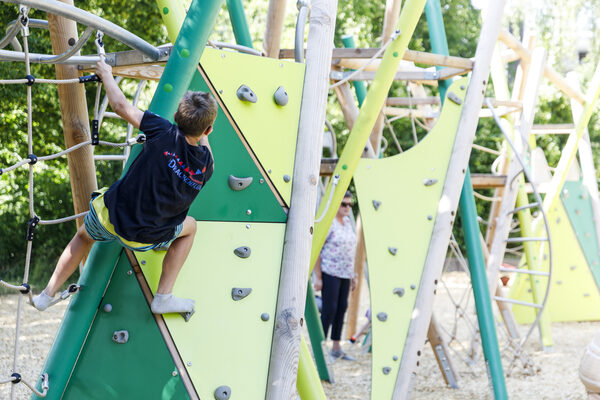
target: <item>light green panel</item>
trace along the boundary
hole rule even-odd
[[[592,274],[588,266],[586,259],[571,225],[567,214],[558,196],[548,213],[553,249],[553,263],[552,280],[547,305],[547,312],[552,322],[600,320],[600,297]],[[511,290],[511,297],[528,302],[533,302],[530,290],[529,278],[520,274]],[[518,323],[533,323],[535,316],[533,308],[515,305],[512,310]],[[546,284],[546,278],[538,277],[539,286],[542,290]],[[544,271],[548,271],[548,262],[544,261],[540,269]]]
[[[195,299],[196,311],[188,323],[178,314],[165,315],[166,323],[198,394],[201,399],[213,399],[215,388],[224,385],[231,387],[232,399],[264,399],[266,386],[280,271],[285,223],[266,223],[250,224],[234,222],[219,222],[199,221],[194,246],[176,281],[174,292],[176,296]],[[164,252],[149,252],[136,254],[152,291],[156,290]],[[232,299],[232,288],[252,288],[251,294],[237,302]],[[250,246],[251,255],[244,259],[235,255],[233,250],[241,246]],[[266,322],[260,318],[263,313],[270,315]]]
[[[369,270],[373,335],[372,388],[371,399],[390,399],[392,395],[411,317],[418,318],[419,314],[413,312],[417,295],[432,297],[433,293],[419,293],[419,286],[439,203],[444,201],[441,197],[462,107],[446,98],[441,115],[436,125],[418,145],[401,154],[383,159],[361,159],[354,176],[363,225]],[[459,79],[447,90],[464,100],[468,79]],[[405,293],[401,296],[393,292],[397,289],[403,289]],[[391,253],[389,248],[396,248],[396,255]],[[381,203],[376,210],[374,201]],[[383,314],[388,318],[384,321],[380,320]],[[389,373],[384,373],[385,368],[390,368]]]
[[[279,193],[289,207],[292,181],[285,182],[284,176],[292,177],[304,76],[304,64],[206,48],[201,60],[201,64],[239,128]],[[245,85],[252,89],[257,99],[256,103],[241,101],[236,94],[240,85]],[[277,105],[272,98],[279,86],[284,86],[290,101],[284,106]]]
[[[596,284],[600,289],[600,251],[597,238],[591,201],[588,191],[582,181],[566,181],[560,196],[562,202],[569,217],[570,222],[585,256],[589,267],[595,279]]]

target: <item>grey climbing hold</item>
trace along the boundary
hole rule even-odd
[[[454,92],[448,92],[448,94],[447,96],[449,100],[458,105],[460,105],[463,103],[462,99],[457,96]]]
[[[262,313],[261,316],[261,320],[264,321],[268,321],[270,317],[271,316],[267,313]]]
[[[387,319],[387,313],[383,312],[381,312],[377,314],[378,321],[379,320],[383,322],[385,322]]]
[[[423,180],[423,184],[426,186],[431,186],[438,182],[438,179],[433,179],[433,178],[431,179],[425,179]]]
[[[397,248],[393,247],[388,247],[388,249],[389,253],[395,256],[397,252]]]
[[[120,344],[124,344],[128,342],[129,336],[129,334],[127,330],[121,330],[113,332],[112,340],[116,343]]]
[[[226,400],[230,399],[231,394],[231,390],[229,386],[222,385],[224,386],[220,386],[215,390],[214,395],[215,400]]]
[[[391,371],[391,368],[389,367],[384,367],[383,366],[382,371],[384,375],[388,375]]]
[[[429,220],[433,220],[433,216],[432,215],[428,215],[427,218]]]
[[[291,181],[291,179],[290,175],[285,174],[283,177],[284,182],[286,182],[286,183]]]
[[[257,97],[255,93],[249,87],[245,85],[241,85],[237,90],[236,94],[238,98],[242,101],[254,103],[258,102],[257,101]]]
[[[245,189],[252,183],[253,179],[253,177],[247,177],[243,178],[237,177],[233,175],[229,175],[228,182],[229,188],[235,191],[240,191]]]
[[[415,284],[411,284],[410,287],[413,291],[416,287],[416,285]]]
[[[288,103],[289,99],[288,94],[284,87],[283,86],[279,86],[275,92],[273,97],[276,104],[281,106],[285,106]]]
[[[381,205],[382,204],[381,201],[373,200],[372,202],[375,209],[377,211],[378,209]]]
[[[238,301],[243,299],[249,295],[253,289],[249,288],[232,288],[232,296],[233,300]]]
[[[235,249],[234,250],[234,254],[239,257],[242,258],[247,258],[251,255],[251,251],[250,247],[246,246],[241,246]]]
[[[396,355],[395,355],[392,357],[393,361],[397,361],[398,360],[398,356]]]
[[[398,287],[393,290],[393,294],[398,295],[400,297],[402,297],[405,293],[405,289],[403,288]]]
[[[103,306],[103,310],[108,313],[112,311],[112,305],[108,303]]]
[[[179,314],[184,318],[185,322],[189,322],[189,321],[194,313],[196,311],[193,311],[189,312],[184,312]]]

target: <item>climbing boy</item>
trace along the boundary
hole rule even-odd
[[[151,305],[154,314],[179,313],[190,315],[194,312],[194,300],[174,297],[172,292],[177,276],[191,249],[196,231],[196,220],[187,215],[190,205],[213,173],[213,159],[207,136],[212,132],[218,109],[217,104],[210,94],[202,92],[187,92],[180,101],[174,117],[176,124],[148,111],[143,112],[128,102],[112,76],[112,68],[102,60],[96,63],[95,73],[102,79],[112,110],[146,135],[146,141],[141,151],[124,176],[107,189],[93,193],[89,211],[84,222],[63,252],[45,289],[33,299],[33,306],[41,311],[53,304],[54,295],[60,287],[74,272],[95,241],[117,241],[122,245],[132,250],[143,251],[168,248],[162,267],[162,271],[157,290]]]

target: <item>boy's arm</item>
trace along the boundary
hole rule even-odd
[[[95,72],[101,79],[105,87],[105,90],[110,104],[114,112],[131,124],[138,130],[144,113],[140,109],[130,104],[118,86],[112,74],[112,67],[105,63],[103,59],[102,59],[96,63]]]

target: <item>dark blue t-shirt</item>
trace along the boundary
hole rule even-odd
[[[190,145],[176,125],[151,112],[146,111],[140,124],[140,129],[146,136],[146,141],[141,151],[124,176],[110,187],[105,194],[104,199],[109,212],[109,216],[117,234],[128,240],[143,243],[158,243],[172,239],[176,225],[183,222],[192,203],[213,172],[213,160],[208,147]]]

